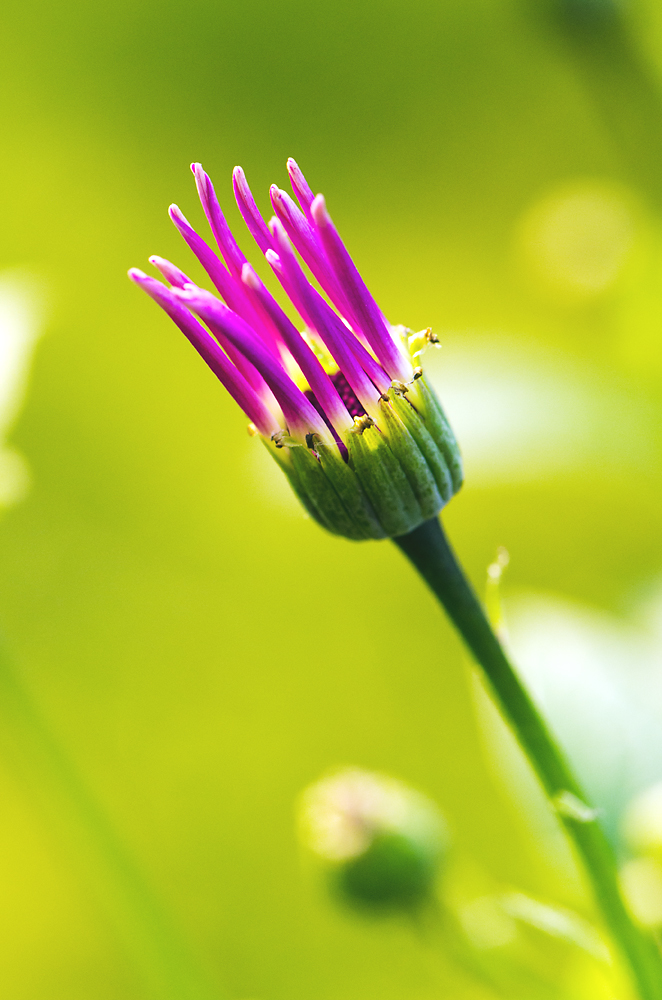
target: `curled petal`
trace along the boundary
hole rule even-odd
[[[318,320],[322,316],[327,323],[332,324],[334,329],[351,354],[358,362],[379,391],[383,393],[389,388],[391,381],[377,362],[364,346],[353,334],[312,287],[305,277],[294,254],[283,227],[277,219],[272,219],[270,224],[280,253],[283,257],[289,259],[291,270],[300,276],[296,285],[288,279],[292,292],[290,297],[305,318],[308,315],[306,311],[311,291],[316,293],[312,300],[321,302],[317,309]],[[316,323],[309,318],[308,323],[314,328]],[[306,295],[302,296],[303,289],[306,289]],[[271,259],[267,253],[267,260]]]
[[[279,329],[284,342],[307,380],[316,398],[336,430],[341,435],[352,426],[353,420],[330,378],[313,352],[289,318],[263,284],[248,262],[242,270],[242,278],[247,285],[252,288],[263,306]]]
[[[333,438],[324,422],[312,404],[265,348],[250,326],[240,317],[208,292],[189,284],[184,290],[174,290],[173,294],[204,321],[211,330],[224,336],[252,363],[266,381],[280,405],[293,436],[304,442],[308,433],[317,433],[326,442],[333,444]]]
[[[357,325],[351,306],[336,278],[313,226],[297,207],[287,193],[272,185],[270,192],[274,211],[294,246],[322,288],[343,315],[351,322]]]
[[[233,299],[232,277],[218,257],[203,239],[196,232],[176,204],[169,207],[169,216],[182,237],[198,259],[219,293],[229,303]]]
[[[227,357],[213,338],[176,298],[172,291],[155,279],[148,276],[138,269],[131,269],[128,276],[159,304],[175,323],[249,418],[264,436],[270,437],[279,430],[279,425],[275,418],[254,389]]]
[[[328,213],[323,196],[318,194],[311,207],[311,213],[320,239],[338,282],[342,287],[368,341],[390,378],[405,381],[411,380],[413,372],[411,365],[397,345],[383,316],[355,266]]]
[[[199,197],[208,222],[220,249],[224,260],[231,272],[238,276],[241,274],[241,269],[246,260],[245,256],[239,247],[227,223],[219,204],[212,182],[200,163],[194,163],[190,165],[194,176]]]
[[[290,157],[287,161],[287,168],[293,190],[306,217],[311,221],[310,209],[314,199],[314,195],[298,165],[294,159]]]
[[[242,282],[230,273],[210,247],[194,230],[176,205],[171,205],[169,211],[170,218],[207,273],[219,293],[230,308],[241,316],[257,330],[266,347],[280,363],[280,357],[277,345],[271,329],[260,320]]]
[[[249,230],[263,253],[273,247],[271,235],[260,213],[247,181],[243,170],[240,166],[236,166],[233,171],[233,188],[239,209]]]
[[[149,257],[149,262],[159,270],[159,271],[171,285],[178,287],[182,287],[191,280],[186,274],[168,260],[155,255]]]
[[[336,361],[352,389],[365,409],[373,418],[377,417],[379,393],[365,372],[357,357],[355,347],[361,347],[353,336],[350,343],[347,329],[339,318],[306,279],[281,227],[274,225],[273,230],[280,252],[276,254],[269,250],[265,256],[278,275],[280,268],[285,272],[288,281],[296,290],[297,296],[301,298],[317,332]]]

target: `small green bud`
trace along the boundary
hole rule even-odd
[[[418,906],[429,894],[436,870],[436,860],[432,852],[422,849],[422,845],[407,835],[394,833],[376,833],[366,851],[358,857],[347,861],[336,873],[337,885],[343,897],[351,904],[368,908],[408,909]]]
[[[391,778],[352,768],[320,781],[303,794],[300,821],[302,837],[307,846],[325,862],[332,889],[344,902],[356,908],[377,913],[416,910],[432,897],[435,883],[445,851],[447,839],[444,824],[436,807],[425,797]]]

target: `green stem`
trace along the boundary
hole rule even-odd
[[[583,861],[607,926],[632,972],[641,1000],[662,1000],[662,955],[652,938],[634,924],[625,906],[618,883],[615,859],[610,845],[600,826],[588,809],[581,809],[587,798],[500,644],[473,589],[464,574],[437,519],[432,519],[406,535],[394,539],[437,597],[483,670],[497,701],[531,763]],[[558,808],[565,801],[570,808]],[[578,808],[573,816],[573,803]]]

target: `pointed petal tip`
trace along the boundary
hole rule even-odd
[[[187,221],[178,206],[174,203],[168,207],[168,213],[172,221],[180,221],[185,222]]]
[[[272,249],[267,249],[265,253],[265,257],[268,263],[273,267],[277,269],[281,268],[281,261],[279,256],[277,252]]]
[[[331,221],[327,208],[324,195],[318,194],[314,199],[311,206],[311,213],[317,225],[328,225]]]
[[[201,186],[209,185],[209,178],[203,168],[201,163],[197,162],[193,162],[190,166],[195,179],[196,185],[199,190]]]
[[[300,212],[288,193],[274,184],[270,189],[271,200],[273,206],[276,211],[280,209],[290,215],[296,216]]]
[[[129,278],[136,283],[140,283],[144,279],[148,277],[145,272],[138,268],[130,268],[127,273]]]
[[[290,240],[282,223],[277,216],[273,216],[269,221],[268,228],[273,238],[281,249],[287,252],[291,250]]]
[[[310,218],[310,207],[314,198],[313,193],[305,177],[297,163],[294,159],[290,157],[287,162],[287,166],[288,172],[293,189],[301,207],[306,215]]]
[[[256,273],[250,263],[246,262],[242,267],[241,276],[242,282],[252,289],[254,290],[258,290],[260,286],[260,281]]]
[[[168,260],[158,255],[152,255],[149,259],[150,264],[158,270],[171,286],[176,286],[180,287],[190,280],[181,269]]]
[[[274,184],[270,189],[270,194],[272,206],[277,213],[288,218],[296,216],[298,210],[288,193]]]
[[[245,173],[242,167],[238,165],[234,167],[232,176],[233,180],[233,186],[236,198],[247,202],[251,202],[252,196],[246,177]]]

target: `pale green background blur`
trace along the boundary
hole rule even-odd
[[[2,10],[0,312],[25,348],[40,333],[20,414],[5,413],[0,548],[0,624],[6,640],[0,747],[0,996],[5,1000],[212,1000],[358,1000],[480,996],[474,985],[434,958],[405,924],[361,922],[334,909],[296,843],[294,812],[300,790],[330,768],[353,764],[394,774],[431,795],[445,813],[456,845],[459,895],[507,886],[591,914],[590,902],[531,785],[478,697],[458,640],[391,543],[358,545],[332,538],[302,516],[235,406],[166,318],[126,280],[126,269],[157,252],[199,275],[165,213],[172,201],[201,226],[189,161],[204,163],[238,232],[229,175],[241,162],[265,212],[269,182],[286,183],[285,159],[293,154],[328,204],[373,292],[391,321],[435,328],[444,346],[429,362],[466,454],[467,483],[445,520],[478,588],[499,544],[511,552],[503,596],[514,642],[556,717],[616,841],[620,811],[630,794],[662,775],[659,739],[662,553],[660,518],[662,411],[662,19],[656,0],[632,1],[620,17],[600,1],[452,0],[370,3],[91,3],[22,1]],[[572,954],[549,946],[552,963],[578,997],[591,995]]]

